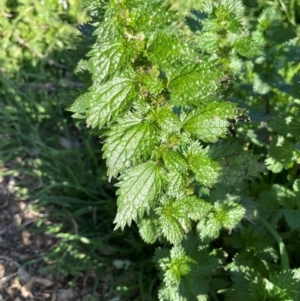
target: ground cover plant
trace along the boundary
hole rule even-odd
[[[300,300],[300,281],[298,248],[299,232],[299,76],[299,4],[295,1],[202,1],[186,18],[187,30],[181,15],[172,10],[165,1],[112,0],[108,1],[89,1],[93,19],[92,23],[81,27],[83,38],[80,48],[77,72],[87,84],[69,108],[75,118],[82,119],[103,142],[103,156],[106,160],[109,179],[117,178],[118,208],[114,222],[116,228],[138,227],[140,235],[147,244],[159,243],[153,259],[160,272],[161,284],[158,294],[159,300]]]
[[[0,1],[0,149],[1,181],[14,183],[10,202],[2,204],[2,190],[0,196],[1,216],[0,253],[23,265],[26,271],[39,266],[38,275],[61,274],[60,286],[77,289],[83,284],[88,287],[88,291],[96,293],[94,299],[108,300],[120,296],[125,297],[148,296],[154,277],[146,278],[144,274],[151,275],[151,248],[135,238],[138,234],[137,230],[131,229],[127,233],[111,231],[116,206],[115,201],[115,188],[107,183],[106,169],[101,157],[101,143],[82,126],[75,125],[70,113],[65,111],[65,103],[71,90],[84,86],[73,73],[74,63],[70,58],[71,50],[76,43],[78,32],[77,27],[89,19],[78,1]],[[17,234],[15,215],[9,214],[12,204],[20,207],[18,212],[22,216],[20,232],[28,230],[31,234],[32,250],[37,257],[31,256]],[[23,297],[19,291],[16,296],[8,296],[9,281],[1,290],[2,299]],[[38,218],[26,218],[24,211],[28,211],[29,207],[39,213]],[[42,246],[34,245],[34,237],[42,238],[42,245],[49,239],[52,243]],[[141,254],[139,262],[132,263],[137,251]],[[12,236],[13,244],[5,239],[8,234]],[[33,298],[39,298],[34,294],[42,291],[32,289]]]

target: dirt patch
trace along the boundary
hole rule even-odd
[[[87,272],[79,278],[76,283],[76,287],[70,288],[66,277],[62,277],[58,272],[46,275],[39,273],[39,269],[48,265],[43,258],[43,254],[48,251],[59,242],[55,237],[45,233],[36,234],[29,230],[38,222],[38,220],[42,217],[41,213],[34,211],[28,202],[16,200],[14,196],[14,181],[12,177],[0,179],[0,301],[21,301],[25,300],[58,301],[91,301],[104,300],[101,296],[101,292],[92,294],[93,288],[88,279],[94,276]]]

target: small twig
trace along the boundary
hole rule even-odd
[[[9,13],[3,12],[1,13],[3,17],[9,18],[13,17],[13,15]]]
[[[55,291],[52,292],[51,301],[56,301],[57,300],[56,296],[57,298],[56,293]]]
[[[13,262],[19,269],[20,265],[20,264],[8,257],[3,255],[0,255],[0,259],[3,259],[4,260]]]
[[[14,277],[18,275],[18,272],[16,272],[11,274],[10,274],[0,279],[1,284],[3,285],[7,282]]]

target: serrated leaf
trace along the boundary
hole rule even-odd
[[[87,94],[83,94],[79,96],[67,110],[75,113],[71,116],[74,118],[78,118],[81,119],[86,118],[86,112],[88,111],[89,105],[89,99]]]
[[[151,117],[153,121],[157,122],[157,123],[160,127],[162,129],[163,133],[171,133],[169,132],[179,133],[181,129],[181,122],[178,116],[173,111],[171,107],[160,107],[152,113]]]
[[[251,58],[259,54],[260,53],[260,49],[258,45],[248,36],[242,36],[235,40],[234,45],[235,50],[241,55],[248,58]]]
[[[212,145],[210,145],[209,152],[208,150],[210,156],[214,159],[219,159],[223,157],[232,156],[238,148],[239,146],[237,141],[229,141],[223,142],[225,141],[220,141]]]
[[[124,77],[116,77],[111,80],[107,82],[96,87],[95,86],[88,92],[89,102],[89,109],[87,113],[87,124],[93,128],[97,127],[102,128],[106,124],[108,124],[115,120],[119,117],[123,116],[129,109],[135,99],[136,99],[137,95],[134,82],[130,78]]]
[[[164,273],[164,280],[167,285],[171,286],[178,285],[180,280],[184,275],[188,274],[191,268],[192,263],[193,265],[193,260],[188,256],[187,256],[186,252],[182,246],[180,245],[175,245],[177,246],[173,246],[170,252],[170,256],[168,257],[162,258],[159,260],[159,264]]]
[[[155,77],[151,74],[144,74],[142,78],[143,85],[144,84],[145,84],[149,92],[150,93],[155,96],[160,94],[162,92],[164,88],[164,84],[162,80],[157,76]]]
[[[285,270],[278,273],[271,274],[269,279],[272,284],[273,284],[269,290],[269,296],[275,300],[284,300],[291,301],[298,300],[299,296],[299,293],[300,283],[298,279],[294,278],[293,271],[291,270]]]
[[[197,45],[200,49],[209,53],[211,53],[216,50],[219,44],[220,40],[217,34],[213,32],[203,32],[200,37],[199,41],[198,41]]]
[[[209,203],[195,196],[191,196],[181,199],[180,201],[186,208],[188,217],[193,220],[200,220],[206,217],[212,209],[212,205]]]
[[[156,211],[159,216],[159,220],[163,235],[165,236],[168,241],[174,244],[178,244],[182,239],[185,233],[190,230],[190,222],[186,214],[186,209],[180,201],[175,201],[171,199],[165,199],[162,206],[156,209]]]
[[[105,42],[102,42],[98,45],[94,46],[93,50],[89,52],[88,56],[91,56],[89,63],[89,67],[93,74],[93,78],[94,82],[100,84],[103,80],[109,76],[113,76],[117,72],[122,71],[130,59],[132,52],[121,43],[119,42],[114,42],[109,41]]]
[[[232,186],[240,184],[244,180],[253,180],[253,178],[258,177],[260,173],[264,171],[265,169],[263,165],[257,162],[259,158],[258,156],[254,156],[251,151],[244,151],[241,153],[234,154],[230,156],[223,157],[223,164],[222,174],[220,177],[220,181],[227,186]]]
[[[263,277],[258,273],[248,267],[241,266],[231,271],[231,277],[234,283],[232,289],[226,292],[226,300],[229,301],[248,300],[250,301],[267,300],[267,294]]]
[[[120,38],[120,33],[117,26],[116,25],[113,18],[107,18],[105,21],[105,22],[99,24],[95,30],[94,34],[97,35],[97,39],[101,44],[101,42],[109,39],[112,43]]]
[[[207,17],[207,16],[201,12],[195,9],[191,9],[190,13],[191,15],[186,16],[185,19],[186,23],[191,31],[195,33],[201,31],[203,27],[201,21],[199,20],[204,19]]]
[[[276,193],[273,191],[264,191],[260,194],[259,203],[259,208],[260,216],[263,218],[268,219],[272,214],[272,222],[275,223],[282,217],[282,212],[279,210],[280,206],[276,198]]]
[[[214,272],[218,266],[218,259],[214,255],[209,253],[209,250],[205,248],[205,249],[198,251],[197,261],[195,260],[196,264],[191,266],[191,271],[187,275],[183,276],[179,288],[180,295],[184,296],[188,300],[194,300],[195,296],[197,296],[197,300],[208,300],[209,288],[209,281],[211,276]]]
[[[221,202],[216,202],[214,205],[214,217],[218,222],[223,227],[227,229],[231,229],[235,227],[241,220],[244,217],[245,213],[245,209],[239,204],[233,201],[223,201]]]
[[[210,220],[210,222],[208,222],[204,220],[200,220],[197,225],[197,232],[199,233],[201,240],[207,243],[208,242],[212,240],[217,238],[221,229],[218,224],[218,223],[215,222],[215,220]]]
[[[225,137],[228,129],[228,119],[232,119],[236,117],[237,112],[236,109],[236,105],[228,102],[212,102],[203,108],[197,110],[191,114],[188,115],[182,127],[187,131],[195,135],[203,141],[208,142],[216,142],[220,138]]]
[[[203,277],[199,271],[197,271],[197,268],[192,268],[191,270],[186,276],[182,277],[182,279],[179,286],[179,295],[184,296],[185,300],[195,300],[195,295],[197,299],[197,301],[208,301],[209,284],[208,275],[204,275],[207,277]],[[207,257],[208,261],[211,258]]]
[[[159,166],[153,162],[148,162],[130,169],[120,177],[121,182],[116,185],[120,187],[117,192],[119,196],[118,201],[118,212],[114,222],[116,225],[115,229],[119,228],[124,229],[126,224],[131,225],[132,220],[136,221],[138,217],[142,218],[145,212],[149,212],[150,208],[154,205],[155,200],[161,192],[162,186],[161,171]]]
[[[158,219],[153,215],[149,215],[151,216],[144,218],[140,221],[138,223],[139,232],[143,240],[148,243],[152,244],[158,239],[161,234],[161,230],[160,228]]]
[[[171,300],[174,301],[187,301],[187,299],[179,295],[178,288],[177,286],[172,286],[168,285],[168,286],[162,284],[159,289],[158,294],[158,300],[161,301]]]
[[[194,300],[196,295],[198,300],[204,300],[208,293],[210,277],[214,274],[219,265],[219,261],[215,251],[212,252],[208,247],[199,247],[199,240],[195,234],[188,234],[185,238],[182,243],[187,255],[192,259],[194,263],[189,267],[191,268],[190,272],[182,277],[179,287],[179,294],[187,300]]]
[[[204,154],[203,153],[201,157],[200,153],[199,155],[196,159],[192,161],[193,163],[194,164],[190,164],[190,168],[194,173],[196,177],[196,180],[201,184],[207,187],[211,187],[215,184],[217,183],[219,175],[220,175],[220,165]]]
[[[185,105],[193,105],[206,104],[216,98],[216,93],[219,87],[218,79],[222,78],[222,74],[214,62],[206,62],[208,61],[195,64],[185,65],[184,67],[178,66],[169,76],[170,78],[169,89],[171,93],[171,102],[176,105],[180,106]]]
[[[165,149],[162,155],[163,160],[166,168],[170,171],[176,170],[179,171],[183,172],[187,171],[188,165],[186,158],[183,155],[176,151],[169,149]]]
[[[119,172],[125,169],[140,163],[149,157],[157,141],[157,134],[154,126],[149,123],[139,120],[139,123],[129,126],[125,126],[123,122],[113,127],[107,134],[106,143],[103,148],[104,152],[103,158],[107,158],[108,175],[116,177]]]
[[[178,36],[174,33],[170,33],[171,29],[169,27],[169,32],[165,30],[159,30],[153,33],[149,38],[147,42],[147,50],[145,54],[150,61],[151,61],[153,65],[157,65],[163,68],[167,67],[171,64],[176,60],[183,58],[183,56],[188,54],[189,49],[180,40]],[[166,45],[172,45],[172,47],[166,47]]]
[[[248,254],[248,259],[251,258],[253,263],[253,258],[257,257],[257,262],[261,262],[263,260],[268,260],[271,262],[276,261],[278,256],[276,252],[274,246],[275,241],[274,237],[270,236],[266,229],[261,224],[257,223],[253,225],[247,225],[246,227],[240,228],[233,232],[232,239],[231,237],[230,243],[233,247],[239,250],[239,258],[245,259]],[[238,261],[238,264],[244,265],[245,261]],[[265,266],[264,269],[265,272]]]
[[[167,174],[167,181],[168,185],[167,194],[172,197],[177,197],[182,194],[184,190],[187,185],[187,179],[185,175],[177,171],[174,171]]]
[[[189,169],[191,169],[194,173],[197,181],[204,186],[211,187],[217,182],[220,175],[221,167],[219,163],[210,158],[207,151],[197,147],[193,145],[191,145],[185,153],[188,163]]]
[[[232,201],[225,200],[220,202],[220,201],[215,202],[211,212],[207,215],[205,219],[201,220],[197,225],[197,229],[200,235],[203,240],[211,240],[217,238],[219,234],[219,232],[222,228],[231,229],[235,227],[245,215],[245,209],[241,205],[237,203]]]
[[[208,152],[211,157],[218,162],[222,167],[222,171],[220,174],[219,180],[226,186],[235,186],[241,184],[245,180],[251,180],[256,177],[259,177],[259,174],[265,170],[263,165],[257,162],[260,157],[253,155],[251,151],[242,151],[239,149],[237,141],[232,142],[220,142],[210,146]]]

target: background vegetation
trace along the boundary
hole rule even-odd
[[[0,1],[0,159],[2,176],[13,176],[16,181],[15,193],[17,198],[27,200],[45,215],[31,231],[52,233],[58,240],[57,246],[44,255],[47,266],[44,271],[59,270],[62,274],[70,276],[70,287],[83,272],[89,271],[95,274],[93,285],[96,292],[105,279],[105,301],[117,297],[121,300],[156,300],[159,282],[152,258],[156,245],[146,246],[135,228],[113,231],[113,221],[117,210],[114,185],[108,183],[106,167],[102,160],[101,141],[81,124],[75,123],[65,108],[72,101],[83,84],[74,73],[76,63],[74,52],[68,51],[79,44],[77,26],[91,19],[83,10],[79,1],[49,1]],[[210,244],[216,253],[222,253],[222,268],[212,276],[210,299],[223,300],[225,296],[239,300],[266,300],[259,294],[275,283],[279,289],[274,294],[272,300],[292,300],[282,292],[279,282],[285,283],[278,275],[287,268],[298,269],[300,262],[298,248],[300,221],[299,189],[300,157],[299,78],[300,62],[299,39],[300,6],[298,1],[287,0],[275,1],[245,1],[245,21],[260,52],[250,48],[243,49],[230,45],[230,41],[209,26],[203,27],[203,19],[208,16],[218,24],[223,17],[208,10],[203,1],[177,1],[173,5],[182,15],[181,26],[206,52],[221,59],[229,75],[223,80],[227,86],[227,97],[246,110],[252,122],[237,122],[228,139],[238,140],[245,150],[252,150],[267,167],[261,178],[248,185],[246,191],[254,208],[231,236],[225,231]],[[257,285],[257,295],[250,299],[247,293],[229,291],[240,285],[254,291],[253,284],[264,283],[261,288]],[[207,11],[205,16],[194,10],[185,21],[184,16],[191,7]],[[230,262],[237,263],[233,274],[229,275]],[[239,270],[238,265],[251,267],[246,272]],[[254,56],[245,58],[243,52],[252,51]],[[255,213],[263,219],[255,220]],[[293,277],[285,273],[287,280]],[[223,51],[218,47],[224,45]]]
[[[39,1],[22,0],[0,2],[0,143],[1,176],[15,179],[15,199],[25,200],[45,216],[30,230],[36,233],[46,233],[57,238],[57,243],[44,256],[45,264],[40,272],[47,273],[57,271],[66,276],[71,287],[76,285],[76,279],[87,272],[92,276],[94,291],[100,291],[105,301],[120,296],[146,296],[150,294],[156,279],[148,271],[153,269],[151,258],[153,251],[141,241],[136,230],[113,232],[113,220],[116,209],[115,196],[115,189],[112,184],[108,184],[105,164],[102,160],[101,141],[90,135],[83,126],[77,125],[65,109],[71,92],[84,86],[74,74],[76,60],[70,59],[71,51],[78,42],[79,26],[90,19],[79,1]]]

